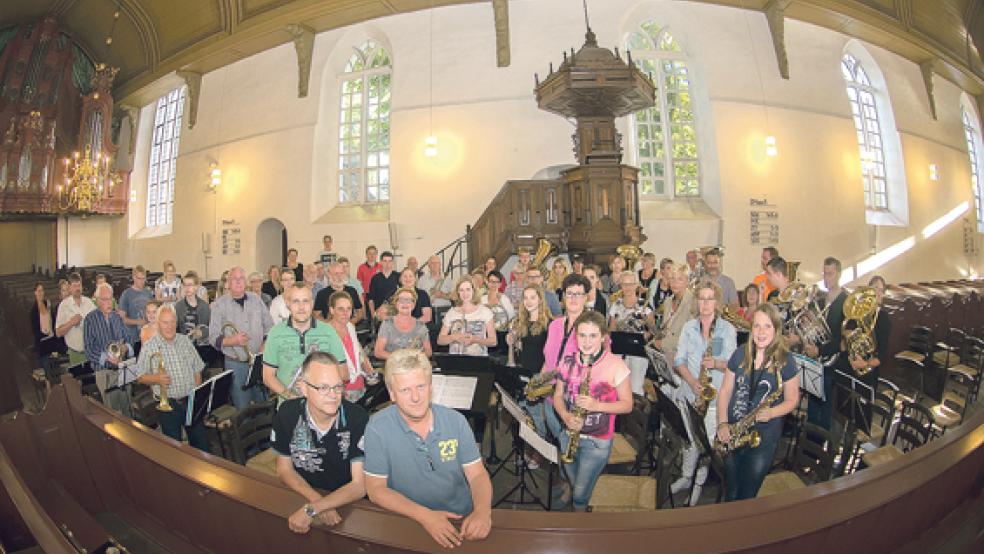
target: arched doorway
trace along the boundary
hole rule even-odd
[[[257,228],[256,237],[256,268],[263,273],[271,265],[283,266],[286,262],[287,246],[287,232],[285,226],[279,219],[269,218],[262,221]]]

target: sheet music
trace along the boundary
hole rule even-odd
[[[519,419],[519,436],[546,459],[555,464],[558,464],[558,451],[556,446],[552,444],[542,437],[525,423],[523,419]]]
[[[518,404],[502,387],[499,383],[495,383],[495,386],[499,392],[503,407],[505,408],[507,412],[511,414],[516,421],[525,421],[527,416],[524,410]]]
[[[214,385],[222,378],[233,373],[233,370],[226,370],[216,375],[208,380],[213,382],[213,386],[211,387],[209,396],[208,403],[206,410],[206,414],[210,414],[213,408],[212,405],[214,398]]]
[[[473,376],[445,375],[432,375],[432,402],[454,409],[465,410],[471,409],[475,392],[477,387],[478,378]]]

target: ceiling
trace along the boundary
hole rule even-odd
[[[207,72],[293,39],[285,26],[299,22],[318,32],[380,17],[438,6],[481,2],[491,5],[491,0],[3,0],[0,26],[33,21],[51,14],[87,50],[95,61],[121,68],[116,81],[116,98],[136,102],[156,80],[179,69]],[[984,0],[694,0],[761,11],[773,2],[785,7],[785,16],[819,25],[871,42],[919,63],[932,59],[935,72],[974,94],[984,94],[984,67],[976,45],[984,46]],[[112,30],[113,44],[107,47],[105,40]],[[118,9],[121,15],[114,27],[113,13]]]

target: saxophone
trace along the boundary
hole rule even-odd
[[[776,374],[777,389],[766,395],[758,405],[740,420],[730,426],[731,435],[730,440],[726,443],[715,437],[713,448],[717,454],[723,456],[745,446],[752,448],[757,448],[761,441],[759,431],[755,429],[756,417],[763,408],[771,406],[782,394],[782,387],[781,376],[777,369]]]
[[[717,395],[717,391],[713,386],[709,368],[705,367],[702,361],[698,379],[701,386],[701,390],[695,401],[694,407],[698,414],[702,417],[706,415],[711,401],[713,401]],[[712,356],[712,344],[713,346],[712,337],[708,336],[707,346],[704,357]]]
[[[568,431],[569,439],[565,449],[561,454],[559,458],[562,463],[569,464],[573,462],[577,451],[579,447],[580,436],[580,432]],[[590,385],[591,371],[594,363],[588,366],[587,371],[582,380],[578,389],[578,396],[588,396],[590,393]],[[575,404],[570,411],[571,414],[581,420],[583,423],[587,414],[587,410]]]
[[[524,388],[524,395],[530,403],[552,394],[554,390],[554,380],[561,374],[556,370],[552,370],[539,373],[531,378]]]

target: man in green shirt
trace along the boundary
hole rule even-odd
[[[288,319],[274,326],[268,334],[263,353],[263,381],[271,393],[279,397],[278,405],[284,400],[300,396],[294,386],[299,369],[307,354],[313,351],[321,351],[330,353],[343,364],[346,357],[343,345],[335,330],[329,325],[318,321],[313,317],[313,301],[311,289],[302,283],[296,283],[294,287],[285,292],[289,310],[291,315]]]

